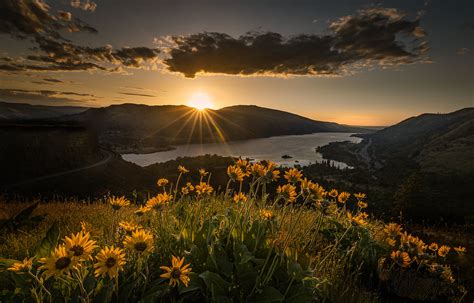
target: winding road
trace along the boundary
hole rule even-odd
[[[93,164],[69,170],[51,174],[46,175],[26,180],[16,183],[4,186],[7,188],[19,186],[49,179],[66,175],[93,168],[104,165],[111,161],[114,157],[114,155],[111,151],[101,149],[101,153],[104,154],[104,158],[100,161]]]

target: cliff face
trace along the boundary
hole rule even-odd
[[[94,133],[87,129],[79,126],[51,125],[42,125],[9,124],[5,125],[0,125],[0,162],[2,169],[0,176],[0,181],[4,184],[12,183],[49,174],[68,170],[95,163],[101,159],[97,137]]]

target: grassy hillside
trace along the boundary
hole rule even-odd
[[[472,195],[472,184],[474,180],[474,108],[467,108],[448,114],[425,114],[405,120],[395,125],[371,134],[361,135],[364,139],[359,145],[347,142],[332,143],[317,150],[326,158],[342,161],[356,167],[348,181],[371,189],[371,193],[380,193],[379,203],[387,202],[379,207],[393,210],[392,215],[399,216],[401,212],[407,219],[435,223],[465,223],[474,222],[474,205],[470,202]],[[395,208],[392,202],[395,201]]]
[[[178,167],[179,176],[173,183],[161,177],[157,183],[160,193],[145,199],[106,196],[90,204],[82,201],[60,201],[47,204],[34,204],[20,212],[20,204],[10,205],[2,204],[4,218],[0,246],[0,297],[3,303],[30,300],[60,302],[64,300],[115,302],[308,302],[382,302],[396,298],[426,300],[458,301],[464,293],[458,265],[465,255],[462,247],[454,248],[435,243],[428,243],[403,231],[403,227],[396,224],[383,224],[367,217],[365,195],[327,190],[307,180],[295,169],[288,170],[281,178],[287,181],[274,192],[266,187],[280,178],[272,163],[249,164],[242,160],[227,168],[229,179],[225,191],[217,192],[208,184],[210,176],[201,170],[201,183],[186,184],[180,180],[189,172],[183,167]],[[240,193],[239,184],[246,179],[250,182],[249,190]]]

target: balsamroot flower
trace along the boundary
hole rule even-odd
[[[127,233],[131,233],[135,231],[143,228],[143,227],[133,222],[126,221],[123,221],[119,222],[119,227]]]
[[[389,237],[394,237],[398,236],[401,232],[402,231],[402,227],[398,224],[394,223],[389,223],[389,224],[385,226],[384,231]]]
[[[328,193],[329,196],[335,199],[336,198],[338,197],[338,191],[335,189],[331,189]]]
[[[260,214],[259,212],[261,218],[264,219],[269,219],[273,218],[274,215],[273,215],[272,211],[264,209],[260,210]]]
[[[81,231],[76,234],[73,234],[65,237],[64,244],[67,251],[71,256],[79,261],[91,260],[92,258],[91,254],[94,249],[97,248],[96,241],[90,239],[90,233]]]
[[[146,206],[141,206],[134,212],[137,216],[141,216],[143,215],[149,211],[150,211],[150,208]]]
[[[188,170],[184,167],[185,166],[180,165],[178,167],[178,171],[182,174],[188,173],[190,171]]]
[[[466,248],[461,246],[457,246],[459,247],[454,247],[454,249],[457,253],[462,255],[463,254],[466,252]]]
[[[108,275],[112,279],[118,276],[119,271],[123,270],[123,267],[126,263],[125,258],[125,254],[122,249],[117,247],[112,246],[110,247],[108,246],[104,248],[97,254],[96,259],[97,260],[94,266],[95,269],[94,274],[96,277],[100,277],[104,278]]]
[[[400,266],[404,268],[408,268],[411,263],[411,259],[408,253],[397,250],[398,251],[393,251],[390,256],[393,261]]]
[[[149,199],[146,203],[146,207],[150,208],[151,209],[160,210],[173,199],[173,196],[165,192],[159,194],[154,197]]]
[[[183,187],[182,186],[181,191],[182,195],[187,195],[193,191],[194,191],[194,186],[189,182],[185,184],[187,185]]]
[[[130,250],[139,253],[147,253],[153,251],[153,235],[150,233],[142,229],[132,231],[132,235],[126,236],[123,242],[124,246]]]
[[[44,270],[44,274],[47,279],[53,276],[59,277],[60,276],[70,274],[71,270],[75,269],[78,264],[78,258],[73,258],[64,245],[60,245],[51,252],[50,257],[40,258],[39,262],[43,264],[37,269]]]
[[[440,247],[439,247],[438,251],[438,255],[443,258],[447,256],[447,255],[451,249],[449,246],[443,245]]]
[[[337,201],[338,199],[338,202],[343,204],[346,203],[350,196],[350,194],[346,192],[341,192],[338,196]]]
[[[232,181],[241,182],[245,176],[245,175],[241,169],[235,165],[228,166],[227,173],[229,177]]]
[[[285,172],[284,178],[290,183],[294,183],[293,184],[301,181],[303,176],[303,174],[298,170],[294,168],[291,168]]]
[[[356,225],[364,226],[368,224],[367,223],[365,220],[368,216],[368,214],[366,213],[361,213],[355,216],[351,216],[353,215],[349,212],[347,214],[348,219],[353,223]]]
[[[245,203],[248,199],[248,198],[244,193],[240,192],[240,193],[234,195],[233,199],[235,203]]]
[[[432,243],[428,246],[428,249],[436,253],[438,249],[438,244],[434,242]]]
[[[248,161],[239,158],[236,162],[235,165],[240,168],[245,175],[245,176],[249,176],[251,173],[251,167]]]
[[[8,269],[9,271],[13,271],[20,274],[20,273],[24,273],[30,271],[32,267],[33,263],[34,257],[29,259],[27,258],[26,257],[23,261],[19,261],[12,264]]]
[[[208,172],[204,169],[203,170],[202,168],[198,170],[201,177],[202,178],[208,175],[210,173]]]
[[[254,176],[252,177],[258,178],[263,177],[265,173],[265,167],[260,163],[254,163],[250,168],[250,173]]]
[[[213,191],[213,187],[207,184],[208,183],[200,182],[200,184],[196,185],[195,188],[196,193],[200,196],[203,195],[210,195]]]
[[[169,180],[165,178],[160,178],[159,180],[158,178],[157,185],[158,187],[162,187],[166,186],[169,182]]]
[[[306,178],[304,178],[301,182],[301,189],[304,196],[313,201],[318,201],[322,199],[323,198],[324,188],[315,183],[314,183]]]
[[[180,259],[172,255],[172,266],[170,267],[166,266],[162,266],[159,268],[167,272],[159,276],[170,280],[169,285],[172,286],[178,286],[181,281],[187,288],[190,281],[189,274],[193,268],[189,268],[190,264],[187,264],[183,266],[184,262],[184,257]]]
[[[354,196],[358,201],[362,201],[366,198],[366,194],[364,193],[358,193],[354,194]]]
[[[360,209],[364,209],[368,207],[368,204],[362,201],[358,201],[357,204]]]
[[[111,205],[114,210],[118,210],[123,207],[129,206],[130,205],[130,201],[123,196],[121,197],[110,197],[109,200],[108,199],[110,205]]]
[[[287,185],[279,186],[278,185],[277,192],[286,202],[292,203],[296,201],[297,194],[296,191],[296,187],[290,184],[285,184]]]

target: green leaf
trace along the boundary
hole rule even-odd
[[[202,273],[198,276],[205,282],[207,288],[211,293],[214,298],[222,296],[226,296],[227,293],[230,286],[230,283],[224,280],[219,274],[208,271]]]
[[[39,203],[39,201],[35,203],[34,203],[31,205],[22,210],[13,217],[12,220],[19,222],[28,219],[34,210],[38,207]]]
[[[312,289],[314,289],[314,281],[310,278],[307,282],[304,278],[303,283],[293,284],[285,298],[285,302],[299,303],[300,302],[311,302],[313,299]]]
[[[36,256],[41,257],[48,256],[53,248],[57,245],[59,239],[59,235],[60,233],[58,225],[56,221],[49,229],[46,234],[46,236],[42,239],[40,243],[37,247],[35,253]]]
[[[254,302],[261,302],[263,303],[268,302],[282,302],[284,298],[283,294],[275,288],[270,286],[265,286],[263,290],[259,293],[253,296],[253,298],[249,301]]]

